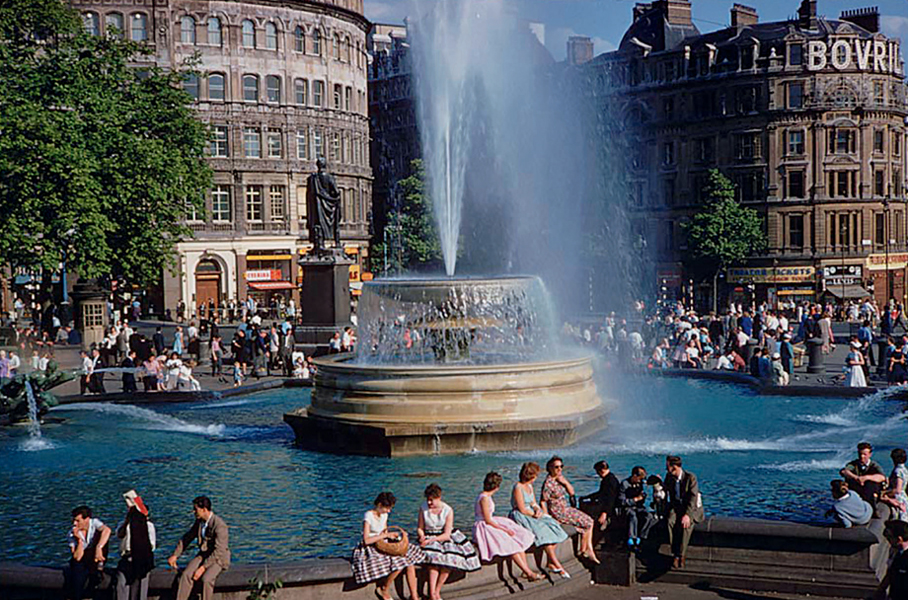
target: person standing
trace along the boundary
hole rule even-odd
[[[885,526],[884,535],[894,550],[894,554],[889,564],[887,572],[877,589],[876,598],[887,598],[891,600],[897,600],[908,598],[908,523],[896,520],[889,520]]]
[[[85,350],[80,351],[82,375],[80,377],[80,394],[83,395],[90,393],[90,379],[92,374],[93,362],[91,358]],[[34,369],[38,370],[38,362],[40,358],[37,351],[35,351],[35,359],[33,363]]]
[[[205,496],[198,496],[193,501],[193,510],[196,520],[187,532],[181,538],[172,554],[167,561],[171,568],[177,569],[177,560],[185,550],[195,541],[198,545],[198,554],[190,560],[180,577],[176,600],[188,600],[195,582],[202,581],[202,600],[213,600],[215,582],[221,571],[229,568],[230,558],[228,525],[221,518],[213,513],[211,500]]]
[[[222,341],[220,335],[215,335],[211,338],[210,347],[211,371],[212,377],[221,377],[221,370],[223,355]]]
[[[178,357],[182,357],[183,352],[184,348],[183,331],[182,326],[178,325],[175,330],[173,343],[172,350],[173,353],[177,354]]]
[[[154,525],[148,518],[148,510],[141,498],[133,489],[123,495],[128,508],[126,517],[116,530],[116,534],[120,541],[120,560],[117,566],[116,600],[146,600],[148,593],[148,575],[154,567],[154,551],[156,547],[156,531]]]
[[[673,555],[673,568],[685,568],[685,556],[695,524],[701,522],[704,517],[704,512],[697,477],[692,473],[682,470],[682,460],[679,456],[668,455],[666,459],[666,467],[667,473],[663,483],[668,495],[668,515],[667,519],[669,542]]]
[[[133,350],[128,350],[125,358],[121,364],[121,366],[124,370],[122,373],[122,384],[124,393],[133,393],[137,391],[137,387],[134,369],[136,368],[136,352]]]
[[[100,350],[95,347],[92,351],[91,365],[90,370],[89,391],[95,393],[102,394],[106,393],[103,380],[104,376],[104,372],[98,372],[99,369],[103,367]]]
[[[161,327],[157,327],[152,339],[154,350],[156,355],[163,355],[165,347],[165,342]]]
[[[861,352],[861,344],[857,341],[851,342],[852,350],[846,357],[846,367],[847,371],[846,382],[846,386],[851,387],[867,387],[864,368],[865,366],[864,356]]]
[[[92,511],[88,506],[82,505],[72,510],[72,529],[67,537],[71,554],[69,565],[64,571],[64,595],[67,600],[82,600],[87,589],[97,585],[104,566],[108,549],[107,545],[112,531],[100,520],[93,517]]]

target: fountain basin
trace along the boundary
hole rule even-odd
[[[446,364],[430,365],[365,365],[352,361],[352,355],[336,355],[316,359],[317,371],[311,405],[286,414],[283,418],[294,430],[298,444],[307,449],[333,453],[390,456],[462,453],[476,451],[508,451],[565,447],[606,426],[605,413],[594,382],[590,357],[511,364],[481,365]]]

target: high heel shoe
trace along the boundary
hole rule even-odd
[[[570,579],[571,577],[570,573],[565,569],[563,568],[561,569],[551,569],[551,572],[556,574],[558,575],[563,579]]]
[[[523,578],[530,582],[534,582],[539,581],[545,579],[545,576],[539,573],[532,572],[527,574],[524,574]]]

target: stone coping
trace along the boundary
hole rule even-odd
[[[550,371],[560,368],[581,367],[590,365],[593,358],[593,354],[587,354],[550,360],[513,363],[469,365],[450,363],[428,364],[418,363],[410,365],[361,363],[351,362],[354,357],[352,352],[319,356],[313,359],[314,363],[328,371],[336,371],[348,373],[365,374],[376,376],[396,376],[409,373],[431,375],[440,377],[464,375],[499,375],[503,373],[527,373],[537,371]]]
[[[763,384],[759,379],[745,373],[722,371],[710,369],[681,369],[669,368],[667,369],[644,369],[645,373],[661,377],[683,378],[719,381],[749,386],[761,395],[845,398],[860,398],[887,388],[816,385],[799,385],[779,386]],[[891,399],[904,400],[908,395],[908,387],[903,394],[892,394]]]

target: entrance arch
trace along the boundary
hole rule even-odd
[[[222,276],[222,271],[220,265],[214,260],[207,258],[200,261],[196,267],[195,272],[196,307],[208,306],[209,301],[213,302],[215,308],[219,306],[222,290],[221,286]]]

